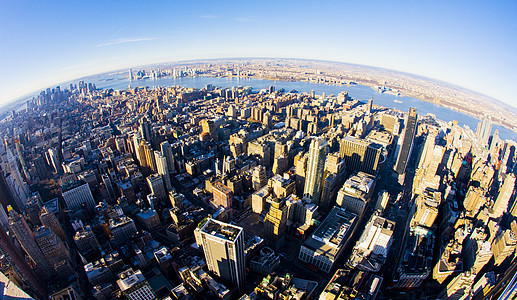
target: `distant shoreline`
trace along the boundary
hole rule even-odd
[[[304,82],[328,85],[347,85],[351,82],[371,88],[375,91],[377,87],[382,86],[388,89],[394,89],[401,95],[411,97],[456,111],[473,117],[480,120],[485,112],[490,112],[494,124],[499,124],[517,133],[517,109],[497,100],[470,90],[441,81],[413,74],[371,66],[353,64],[341,62],[315,60],[309,59],[271,58],[220,58],[218,59],[205,59],[158,63],[132,67],[133,70],[154,70],[162,68],[209,65],[213,68],[236,65],[243,70],[261,71],[261,75],[256,74],[243,76],[232,75],[227,77],[263,79],[275,81],[298,82]],[[26,102],[36,95],[40,91],[34,91],[11,102],[0,108],[0,119],[4,118],[10,111],[22,109]],[[55,85],[63,85],[81,80],[88,81],[88,78],[98,77],[104,74],[119,75],[125,73],[125,68],[86,76]],[[262,74],[267,72],[276,73],[285,73],[288,75]],[[199,76],[218,77],[211,74],[199,74]],[[107,78],[104,82],[114,80],[114,78]],[[307,80],[308,76],[318,80]]]

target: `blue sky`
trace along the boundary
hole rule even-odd
[[[378,1],[122,1],[0,1],[0,105],[29,92],[86,75],[143,64],[180,60],[228,57],[282,57],[320,59],[362,64],[403,71],[441,80],[477,91],[517,107],[517,1]]]

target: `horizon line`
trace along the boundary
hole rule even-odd
[[[48,88],[60,86],[63,84],[69,83],[91,77],[114,72],[120,72],[127,69],[149,67],[159,65],[186,63],[191,63],[203,61],[230,60],[250,60],[254,59],[265,60],[285,60],[306,61],[310,61],[332,63],[337,63],[346,65],[350,65],[373,69],[379,69],[414,77],[419,77],[426,80],[440,83],[443,85],[449,85],[457,89],[462,89],[481,96],[486,97],[493,101],[498,102],[498,104],[510,107],[517,111],[517,106],[512,105],[493,97],[471,89],[452,83],[442,80],[421,75],[388,68],[371,65],[367,65],[356,63],[320,59],[306,58],[273,57],[221,57],[219,58],[204,58],[196,59],[178,60],[164,61],[153,63],[143,64],[101,72],[97,72],[67,80],[58,82],[48,85],[45,87],[35,89],[20,96],[11,99],[4,104],[0,104],[0,110],[3,110],[7,106],[12,105],[16,102],[24,100],[28,101],[31,96],[30,95],[40,92]],[[417,98],[418,100],[423,101],[423,100]]]

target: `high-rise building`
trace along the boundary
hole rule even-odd
[[[23,282],[28,288],[32,290],[42,298],[46,298],[47,290],[46,285],[42,282],[42,278],[37,276],[36,274],[27,263],[23,255],[14,244],[11,237],[7,234],[4,228],[0,227],[0,250],[15,272],[21,277]]]
[[[341,254],[357,221],[357,215],[347,211],[343,208],[338,207],[334,207],[321,224],[310,237],[306,239],[300,249],[299,255],[299,259],[310,264],[327,273],[331,271],[334,263]]]
[[[466,216],[472,217],[476,216],[479,211],[483,205],[485,205],[488,201],[487,197],[485,196],[486,192],[483,188],[472,186],[470,186],[464,199],[463,204],[465,211]]]
[[[491,116],[487,114],[485,114],[482,121],[478,123],[478,126],[476,131],[476,135],[481,144],[488,147],[488,143],[492,129],[492,125]]]
[[[108,194],[109,199],[110,201],[114,201],[117,199],[114,187],[111,179],[109,175],[107,174],[102,174],[102,176],[101,177],[105,188]]]
[[[296,180],[295,178],[296,186],[296,194],[300,197],[302,197],[302,194],[304,189],[307,167],[308,155],[307,151],[305,154],[301,152],[295,157],[294,162],[296,173]]]
[[[264,166],[260,165],[254,168],[252,174],[252,185],[254,190],[257,191],[267,184],[266,168]]]
[[[73,211],[77,211],[82,209],[83,205],[87,207],[91,211],[93,211],[95,206],[95,201],[92,194],[89,186],[86,182],[78,180],[73,180],[69,182],[63,182],[62,189],[62,194],[65,202],[69,210]]]
[[[278,249],[283,245],[287,227],[286,224],[288,217],[288,210],[284,200],[278,199],[280,198],[275,198],[272,202],[269,210],[264,220],[264,236],[274,247]]]
[[[46,227],[42,226],[35,231],[35,238],[36,242],[41,250],[43,254],[52,267],[55,267],[59,262],[65,261],[69,264],[71,261],[70,255],[67,249],[64,244],[57,236],[53,231]]]
[[[375,185],[375,178],[371,175],[362,172],[358,172],[346,180],[342,187],[338,192],[336,201],[336,205],[342,207],[351,212],[360,216],[364,211],[366,205],[372,196]]]
[[[157,173],[162,176],[165,186],[167,190],[168,191],[172,189],[171,178],[170,179],[169,169],[166,157],[162,155],[162,153],[158,151],[155,151],[155,158],[157,170]]]
[[[130,268],[118,274],[119,278],[117,281],[117,284],[122,294],[130,300],[150,300],[157,299],[157,297],[154,293],[149,283],[144,276],[140,270],[134,271]]]
[[[13,232],[20,243],[22,247],[27,254],[34,263],[36,272],[39,276],[45,280],[49,280],[54,273],[53,267],[50,264],[35,241],[34,234],[28,226],[24,218],[19,214],[10,208],[8,212],[10,217],[10,226]]]
[[[48,150],[48,155],[50,159],[50,161],[54,170],[58,175],[63,174],[63,170],[59,156],[56,150],[52,148]]]
[[[507,175],[501,188],[500,188],[498,196],[491,209],[492,217],[497,218],[501,217],[508,209],[509,202],[514,192],[516,179],[515,175],[511,173]]]
[[[322,185],[322,180],[327,152],[328,145],[326,140],[321,138],[317,138],[312,140],[309,150],[309,156],[307,164],[307,170],[304,188],[303,199],[317,204],[319,203]]]
[[[43,206],[39,218],[42,224],[46,227],[51,229],[62,241],[66,241],[66,237],[64,231],[64,230],[57,218],[46,206]]]
[[[198,245],[201,245],[205,255],[205,259],[209,270],[218,276],[231,282],[236,285],[239,289],[243,288],[245,284],[246,261],[244,249],[244,230],[240,227],[212,219],[208,219],[204,224],[197,228],[195,234]]]
[[[14,283],[11,278],[7,277],[3,272],[0,272],[0,285],[3,287],[0,293],[1,298],[3,299],[7,299],[30,300],[34,300],[34,298],[32,297],[21,288]]]
[[[438,214],[441,201],[441,193],[439,192],[425,191],[422,195],[418,195],[415,201],[416,210],[413,217],[411,221],[412,226],[417,226],[417,225],[429,228],[433,226]]]
[[[175,162],[174,157],[170,143],[167,141],[165,141],[160,144],[162,154],[166,159],[167,161],[167,165],[169,169],[169,172],[174,172],[175,170]]]
[[[340,187],[343,183],[345,177],[345,173],[346,169],[344,160],[341,159],[338,154],[331,154],[326,158],[324,178],[321,197],[319,206],[321,210],[327,212],[334,206],[335,202],[335,198]]]
[[[143,152],[145,156],[146,164],[148,168],[146,171],[149,172],[157,172],[157,170],[155,158],[154,151],[150,143],[149,142],[145,142],[142,146],[143,146]]]
[[[274,196],[281,199],[286,197],[293,193],[295,189],[295,182],[292,180],[287,176],[283,177],[279,175],[274,175],[269,181],[268,186],[272,188],[272,193],[273,191]]]
[[[146,178],[147,182],[147,183],[152,194],[160,201],[167,200],[167,194],[164,183],[163,184],[162,176],[158,174],[152,174]]]
[[[151,134],[151,125],[148,119],[144,117],[144,118],[141,119],[139,128],[140,134],[145,141],[150,142],[152,137]]]
[[[470,299],[471,290],[474,284],[478,269],[470,271],[462,272],[452,279],[452,280],[442,291],[439,295],[437,299],[450,299],[454,300],[459,299]]]
[[[213,198],[212,202],[213,206],[217,208],[221,206],[225,208],[231,208],[232,205],[233,193],[230,188],[218,181],[214,183],[212,187],[213,189]]]
[[[39,155],[33,160],[35,175],[41,180],[42,180],[46,179],[49,175],[48,166],[44,157],[40,155]]]
[[[508,229],[499,234],[492,242],[492,250],[494,257],[494,265],[498,266],[507,258],[513,254],[517,246],[517,223],[515,220],[512,224],[511,229]]]
[[[355,267],[361,270],[372,272],[378,272],[386,260],[389,249],[393,240],[392,238],[395,226],[395,222],[381,217],[374,213],[366,225],[366,227],[356,244],[353,250],[353,253],[348,263],[351,267]]]
[[[120,136],[117,136],[115,140],[115,142],[117,149],[120,153],[127,153],[128,151],[126,143],[126,136],[124,135]]]
[[[395,167],[395,171],[399,174],[404,174],[412,151],[414,137],[416,132],[417,124],[417,113],[416,108],[411,107],[405,121],[405,125],[403,137],[400,149]]]
[[[374,143],[358,138],[350,136],[345,136],[340,143],[340,152],[341,158],[344,158],[349,171],[360,171],[373,174],[378,170],[382,149],[382,145]]]
[[[284,155],[280,155],[274,159],[273,166],[273,170],[272,170],[274,174],[282,174],[286,172],[288,168],[288,158]]]

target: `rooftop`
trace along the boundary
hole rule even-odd
[[[145,277],[143,275],[140,270],[134,271],[131,269],[129,269],[119,274],[120,279],[116,281],[119,287],[122,292],[143,281],[145,281]]]
[[[216,237],[230,241],[236,240],[239,235],[243,230],[242,228],[234,225],[229,224],[213,219],[208,219],[201,229],[201,231]]]
[[[335,207],[332,210],[322,223],[311,236],[305,241],[304,246],[308,247],[321,254],[329,254],[333,256],[337,255],[342,244],[346,239],[350,232],[350,227],[353,227],[357,218],[357,215],[347,211],[343,208]]]

